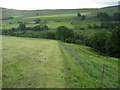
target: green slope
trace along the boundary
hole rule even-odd
[[[28,23],[29,21],[33,21],[39,18],[40,18],[41,21],[60,21],[58,22],[45,22],[48,26],[51,29],[55,29],[56,27],[64,25],[72,29],[80,29],[81,27],[86,29],[89,26],[87,25],[92,25],[96,24],[99,25],[100,23],[100,21],[98,21],[93,17],[99,12],[106,12],[110,14],[111,15],[116,12],[118,12],[118,7],[116,6],[110,6],[112,7],[108,7],[97,9],[63,9],[59,10],[61,9],[55,10],[35,10],[29,11],[19,10],[7,9],[3,8],[3,12],[2,15],[3,13],[3,18],[10,16],[12,16],[15,18],[13,19],[3,20],[2,23],[3,30],[4,29],[17,28],[19,24],[18,22],[22,22],[26,23],[27,26],[32,27],[38,24],[32,23]],[[86,16],[86,20],[85,21],[81,21],[77,16],[76,12],[80,12],[81,14]],[[35,14],[39,12],[39,13],[43,14],[42,15],[36,16]],[[13,24],[8,24],[11,23]]]
[[[93,12],[92,11],[97,9],[88,9],[90,8],[86,9],[51,9],[45,10],[47,9],[41,10],[16,10],[12,9],[2,8],[2,12],[3,16],[2,18],[4,18],[12,16],[15,18],[24,17],[28,17],[37,16],[37,14],[36,16],[37,12],[39,15],[38,16],[43,16],[50,15],[63,14],[74,13],[81,12],[82,13],[87,12],[91,12],[89,11]]]
[[[105,66],[105,69],[103,83],[103,87],[106,88],[114,87],[118,87],[118,59],[102,56],[100,55],[92,49],[92,48],[80,45],[69,44],[65,43],[61,43],[62,48],[64,48],[68,54],[72,56],[73,59],[74,57],[74,61],[70,61],[66,59],[66,66],[70,67],[70,73],[76,77],[76,78],[72,80],[75,81],[77,86],[75,87],[100,87],[101,85],[101,78],[102,68],[102,64],[106,65]]]
[[[9,9],[0,7],[1,10],[2,8],[2,12],[3,16],[2,18],[4,18],[8,17],[13,16],[14,18],[25,17],[38,16],[36,15],[38,12],[39,16],[51,15],[62,14],[75,13],[79,12],[82,13],[86,12],[90,12],[94,14],[97,12],[106,12],[110,14],[113,14],[114,12],[118,12],[118,6],[109,6],[111,7],[106,7],[98,9],[96,8],[94,8],[90,9],[92,8],[78,9],[60,9],[48,10],[50,9],[46,10],[21,10]]]
[[[89,87],[100,87],[101,73],[101,64],[104,63],[105,65],[105,70],[103,83],[103,87],[117,87],[118,81],[118,59],[101,56],[97,53],[91,48],[79,45],[70,44],[64,43],[54,40],[39,39],[27,38],[22,38],[6,36],[3,36],[3,86],[4,88],[8,87],[9,88],[27,87],[40,88],[68,88]]]

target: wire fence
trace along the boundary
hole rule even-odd
[[[104,72],[104,70],[103,72],[102,70],[103,68],[103,66],[100,72],[99,73],[100,74],[95,75],[95,74],[96,73],[91,70],[89,65],[91,64],[89,62],[88,64],[87,57],[84,57],[84,59],[81,57],[80,56],[75,50],[72,50],[74,49],[70,47],[61,42],[58,43],[60,43],[60,47],[61,46],[72,56],[73,56],[77,63],[79,63],[79,65],[83,67],[84,71],[95,81],[98,83],[99,83],[99,87],[102,88],[106,86],[104,84],[103,81],[104,76],[103,78],[104,74],[103,76]],[[100,73],[101,72],[102,71],[102,74]],[[94,69],[96,69],[95,67]],[[101,66],[100,65],[100,67],[101,67]],[[96,79],[97,79],[97,80],[96,81]]]

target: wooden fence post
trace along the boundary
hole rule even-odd
[[[102,64],[102,70],[101,81],[101,89],[103,86],[103,82],[104,74],[105,64]]]

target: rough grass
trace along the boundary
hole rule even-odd
[[[62,47],[64,47],[69,54],[74,58],[74,62],[76,62],[76,64],[75,64],[72,62],[66,59],[67,63],[66,62],[66,66],[71,65],[69,64],[74,65],[69,67],[74,70],[71,71],[71,74],[75,76],[76,78],[80,78],[78,79],[73,79],[76,80],[78,87],[80,86],[81,87],[101,87],[101,78],[102,68],[102,64],[105,64],[105,69],[103,83],[103,87],[106,88],[113,88],[118,87],[118,74],[119,76],[118,69],[118,59],[114,58],[107,57],[99,55],[98,53],[93,50],[92,49],[92,48],[80,45],[76,45],[72,44],[62,43]],[[79,70],[81,66],[81,70],[76,71],[79,67]],[[83,73],[79,73],[79,71],[81,72]],[[81,79],[83,80],[81,83]],[[77,66],[78,64],[78,68]]]
[[[103,83],[103,87],[117,87],[118,85],[118,59],[107,57],[102,56],[97,53],[89,47],[78,45],[63,43],[61,43],[55,40],[38,39],[28,38],[22,38],[6,36],[3,36],[3,73],[3,88],[55,88],[76,88],[80,87],[85,88],[93,88],[97,87],[98,88],[100,87],[101,73],[101,67],[104,62],[105,66],[105,70]]]
[[[55,88],[69,87],[65,79],[66,76],[64,72],[61,71],[64,70],[65,66],[64,63],[63,58],[61,55],[60,48],[59,50],[58,42],[53,40],[37,39],[22,38],[10,37],[4,36],[3,39],[3,86],[4,88],[9,87],[20,88],[24,87],[39,88],[44,88],[51,87]]]

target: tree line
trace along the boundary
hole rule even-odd
[[[120,34],[120,22],[119,25],[115,27],[116,28],[109,30],[111,29],[101,30],[99,31],[90,36],[91,35],[86,35],[82,33],[74,33],[71,29],[67,29],[69,28],[63,26],[59,27],[58,28],[56,33],[57,37],[56,39],[69,43],[77,44],[81,44],[95,48],[96,50],[102,54],[105,54],[109,56],[120,58],[120,46],[119,48],[120,42],[119,38]]]
[[[99,12],[101,13],[96,13],[98,14],[94,17],[102,21],[119,21],[120,23],[120,13],[118,12],[114,13],[111,17],[108,13],[104,12]]]
[[[118,23],[120,22],[107,21],[101,21],[100,25],[95,24],[91,25],[89,24],[87,27],[87,28],[92,29],[113,29],[120,24]]]

